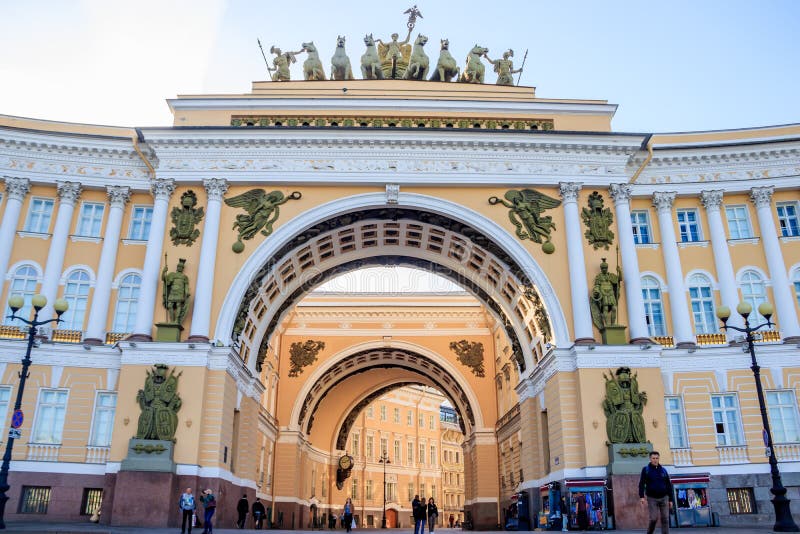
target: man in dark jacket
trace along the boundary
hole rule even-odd
[[[238,515],[237,526],[239,529],[243,529],[245,525],[246,520],[246,516],[250,508],[246,495],[243,495],[241,499],[237,502],[237,511]]]
[[[265,507],[257,496],[252,506],[252,511],[253,519],[255,523],[255,529],[262,529],[263,521],[265,517],[266,513]]]
[[[419,495],[416,494],[412,502],[412,513],[414,521],[414,534],[424,534],[424,529],[427,513],[427,508],[420,500]]]
[[[639,483],[639,494],[642,505],[647,504],[649,515],[648,534],[653,534],[658,519],[660,518],[662,534],[669,534],[669,512],[672,508],[674,498],[672,485],[667,470],[659,464],[660,454],[656,451],[652,451],[649,456],[650,461],[642,470]]]

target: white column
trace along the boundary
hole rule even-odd
[[[23,201],[30,188],[30,181],[26,178],[17,178],[5,176],[5,190],[7,198],[5,208],[0,226],[0,294],[2,294],[2,289],[5,282],[8,266],[15,238],[15,234],[19,223],[19,218]]]
[[[151,189],[154,196],[154,204],[149,235],[146,248],[140,292],[139,306],[137,308],[137,316],[133,334],[129,339],[136,341],[152,341],[152,332],[160,270],[161,260],[167,217],[169,200],[175,188],[174,180],[168,179],[156,179],[151,182]]]
[[[59,200],[58,208],[42,282],[41,292],[47,299],[47,306],[40,311],[39,320],[46,320],[53,317],[53,304],[57,296],[59,281],[61,279],[66,248],[73,217],[75,204],[80,196],[81,192],[81,184],[76,182],[57,182],[57,189]]]
[[[672,317],[673,339],[677,348],[691,347],[695,345],[695,341],[690,320],[690,315],[686,299],[686,290],[683,278],[683,274],[673,221],[672,208],[677,192],[655,192],[653,198],[653,206],[656,208],[661,236],[662,255],[664,260],[668,286],[670,307]]]
[[[731,310],[735,310],[740,300],[737,288],[733,266],[726,237],[726,233],[721,214],[721,208],[723,197],[723,190],[701,191],[701,202],[705,208],[710,232],[710,238],[720,290],[720,300],[722,305],[728,306]],[[737,314],[733,312],[728,323],[732,326],[743,327],[743,319]],[[738,334],[732,330],[727,330],[726,335],[727,339],[732,340]]]
[[[110,203],[109,214],[103,241],[96,282],[87,328],[85,342],[98,345],[104,343],[104,338],[111,298],[111,291],[115,269],[123,217],[125,206],[130,197],[130,188],[125,186],[107,186],[107,192]]]
[[[633,237],[630,209],[631,186],[627,184],[610,184],[609,193],[614,202],[619,234],[618,234],[622,265],[623,277],[630,330],[631,343],[642,343],[649,340],[649,333],[646,322],[641,286],[640,273],[637,254]]]
[[[210,330],[210,323],[213,288],[219,229],[222,198],[228,187],[226,180],[222,179],[204,179],[204,184],[207,194],[207,208],[200,253],[200,259],[192,318],[191,332],[188,341],[208,341]]]
[[[756,208],[761,232],[761,238],[772,282],[775,305],[775,314],[784,340],[793,342],[800,341],[800,329],[794,303],[794,292],[789,283],[786,267],[782,253],[774,219],[771,199],[774,189],[771,185],[767,187],[756,187],[751,190],[751,199]]]
[[[571,296],[574,335],[576,344],[585,344],[595,342],[589,305],[589,291],[586,276],[586,267],[583,248],[583,238],[581,231],[577,200],[582,184],[561,182],[559,186],[564,209]]]

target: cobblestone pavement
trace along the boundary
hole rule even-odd
[[[20,522],[7,522],[7,528],[5,532],[12,533],[82,534],[133,534],[137,533],[160,534],[180,534],[180,528],[117,527],[80,523],[42,523]],[[773,531],[769,528],[745,528],[719,527],[713,528],[670,529],[672,533],[697,534],[726,534],[769,533]],[[270,534],[297,534],[314,532],[318,534],[331,531],[289,530],[270,530]],[[241,531],[237,529],[214,528],[214,532],[218,534],[231,534],[241,532],[264,532],[248,529]],[[458,529],[441,528],[434,531],[439,534],[460,534],[465,531]],[[386,531],[379,529],[354,529],[353,533],[375,534]],[[642,530],[620,530],[612,531],[620,534],[640,534],[646,531]],[[410,534],[414,529],[404,528],[402,529],[387,529],[391,532]],[[194,528],[193,533],[198,534],[202,533],[202,529]],[[333,532],[345,533],[340,529]],[[658,526],[655,532],[661,532]]]

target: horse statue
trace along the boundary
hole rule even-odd
[[[335,53],[331,59],[331,80],[354,80],[350,60],[345,51],[345,36],[338,36]]]
[[[409,63],[406,69],[403,79],[410,80],[424,80],[429,70],[429,59],[424,50],[424,47],[428,40],[427,36],[419,34],[414,43]]]
[[[438,81],[449,82],[453,78],[458,77],[460,70],[455,60],[449,51],[449,39],[442,39],[440,54],[437,64],[429,80],[432,81]]]
[[[364,42],[366,46],[366,50],[361,59],[361,63],[362,79],[384,79],[384,75],[381,68],[381,64],[372,34],[365,35]]]
[[[308,54],[308,57],[303,64],[303,68],[305,80],[310,80],[314,81],[327,80],[324,72],[322,63],[320,60],[318,52],[313,42],[302,43],[303,50]]]
[[[482,56],[488,52],[488,48],[482,47],[476,44],[470,51],[467,56],[465,69],[459,81],[466,83],[484,83],[485,67],[481,60]]]

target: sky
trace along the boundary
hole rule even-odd
[[[493,59],[511,47],[517,68],[528,50],[521,85],[535,86],[537,97],[601,99],[620,106],[611,126],[620,132],[665,132],[711,130],[800,123],[800,107],[795,96],[800,85],[800,2],[793,0],[667,0],[651,2],[628,0],[426,0],[416,0],[422,13],[413,34],[424,33],[429,39],[426,51],[435,63],[441,38],[449,38],[453,55],[462,66],[467,50],[477,43],[488,48]],[[302,42],[314,40],[327,71],[337,35],[345,35],[351,63],[358,68],[366,32],[385,40],[394,32],[405,34],[406,11],[414,0],[307,0],[303,1],[243,0],[0,0],[0,114],[73,122],[127,126],[165,126],[173,122],[165,100],[181,94],[249,93],[252,81],[268,78],[256,40],[260,38],[268,55],[273,43],[286,50],[299,50]],[[301,79],[301,55],[292,78]],[[495,76],[487,67],[487,81],[494,84]]]

